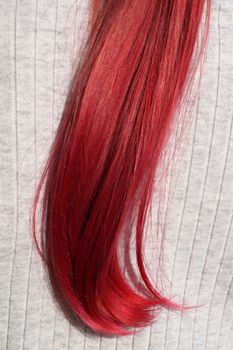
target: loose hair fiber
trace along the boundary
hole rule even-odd
[[[121,335],[133,333],[135,328],[146,326],[153,321],[155,309],[162,307],[182,310],[184,306],[177,304],[165,296],[156,288],[147,271],[143,247],[145,222],[155,186],[155,179],[161,158],[183,99],[191,84],[206,43],[210,11],[210,0],[93,0],[90,34],[84,51],[72,80],[63,113],[34,201],[32,220],[35,242],[47,268],[53,289],[61,295],[63,300],[75,316],[96,332]],[[134,223],[136,264],[134,268],[130,260],[130,246],[133,235],[132,222]],[[36,236],[39,201],[41,202],[40,243]],[[136,272],[131,280],[124,274],[124,269]],[[122,265],[121,250],[122,241],[127,258]],[[198,50],[196,43],[201,31],[201,44]]]

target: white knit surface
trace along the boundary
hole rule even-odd
[[[93,334],[84,329],[78,329],[71,325],[57,307],[52,297],[46,281],[40,259],[32,244],[29,228],[29,212],[35,188],[61,114],[71,73],[71,63],[77,52],[87,21],[87,0],[18,0],[0,0],[0,155],[0,213],[0,349],[17,350],[48,350],[52,349],[89,350],[193,350],[216,349],[233,350],[233,230],[232,223],[233,201],[233,149],[232,126],[233,102],[233,0],[213,0],[208,54],[198,104],[190,131],[186,137],[188,144],[181,162],[177,184],[168,219],[165,249],[165,257],[168,277],[172,283],[174,293],[191,304],[203,304],[202,308],[183,313],[163,310],[157,322],[150,327],[144,329],[134,336],[108,338]]]

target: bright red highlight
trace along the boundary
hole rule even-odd
[[[205,28],[207,30],[210,6],[210,0],[105,0],[101,6],[99,0],[94,0],[93,27],[81,62],[72,82],[60,124],[36,197],[33,223],[35,228],[35,213],[40,193],[42,201],[41,252],[48,269],[51,282],[55,290],[59,292],[74,314],[95,331],[111,334],[129,334],[132,327],[142,327],[152,322],[154,307],[180,308],[180,307],[161,295],[152,284],[146,272],[142,248],[144,227],[148,208],[153,192],[155,176],[160,157],[170,133],[175,113],[185,92],[186,83],[190,84],[198,59],[194,55],[200,22],[205,11]],[[144,287],[139,290],[136,280],[129,282],[124,274],[119,255],[119,244],[125,234],[130,235],[127,225],[133,220],[136,224],[136,248],[137,268]],[[125,268],[130,268],[130,262],[126,259]],[[129,246],[124,247],[127,256]],[[130,236],[124,239],[130,243]]]

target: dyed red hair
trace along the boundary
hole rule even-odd
[[[210,0],[108,0],[100,2],[95,0],[92,17],[92,29],[82,58],[73,78],[60,124],[36,195],[33,218],[34,234],[36,229],[35,217],[39,196],[42,200],[41,241],[40,250],[48,269],[52,285],[60,294],[75,315],[95,331],[111,334],[126,334],[131,332],[131,328],[144,326],[152,322],[154,307],[178,308],[176,304],[162,295],[153,285],[147,274],[143,254],[143,235],[145,222],[154,187],[155,176],[161,155],[171,131],[173,121],[187,86],[192,78],[202,49],[194,56],[199,29],[202,17],[205,11],[204,30],[205,34],[209,19]],[[136,252],[137,269],[144,288],[139,288],[137,283],[125,277],[119,250],[120,243],[125,236],[129,243],[132,230],[127,229],[132,221],[135,222]],[[129,257],[129,245],[125,244],[124,250]],[[126,260],[125,269],[129,268],[130,261]],[[204,33],[202,41],[204,44],[206,36]]]

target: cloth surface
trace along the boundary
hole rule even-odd
[[[213,1],[208,53],[197,106],[192,125],[186,137],[187,143],[181,163],[171,209],[169,213],[165,246],[165,257],[168,277],[176,294],[191,304],[204,304],[200,308],[184,314],[163,310],[156,323],[133,336],[108,338],[92,334],[83,328],[77,329],[69,323],[57,307],[49,290],[40,259],[33,246],[29,228],[29,212],[37,182],[61,114],[72,69],[72,63],[77,54],[87,21],[88,2],[83,0],[18,0],[1,0],[0,5],[1,20],[0,25],[0,148],[1,154],[0,177],[0,261],[1,265],[0,282],[0,348],[9,350],[56,349],[114,350],[179,349],[189,350],[218,349],[228,350],[233,349],[233,285],[232,281],[233,263],[233,230],[232,223],[233,201],[233,153],[232,124],[233,102],[233,38],[232,34],[233,12],[233,2],[229,0]]]

